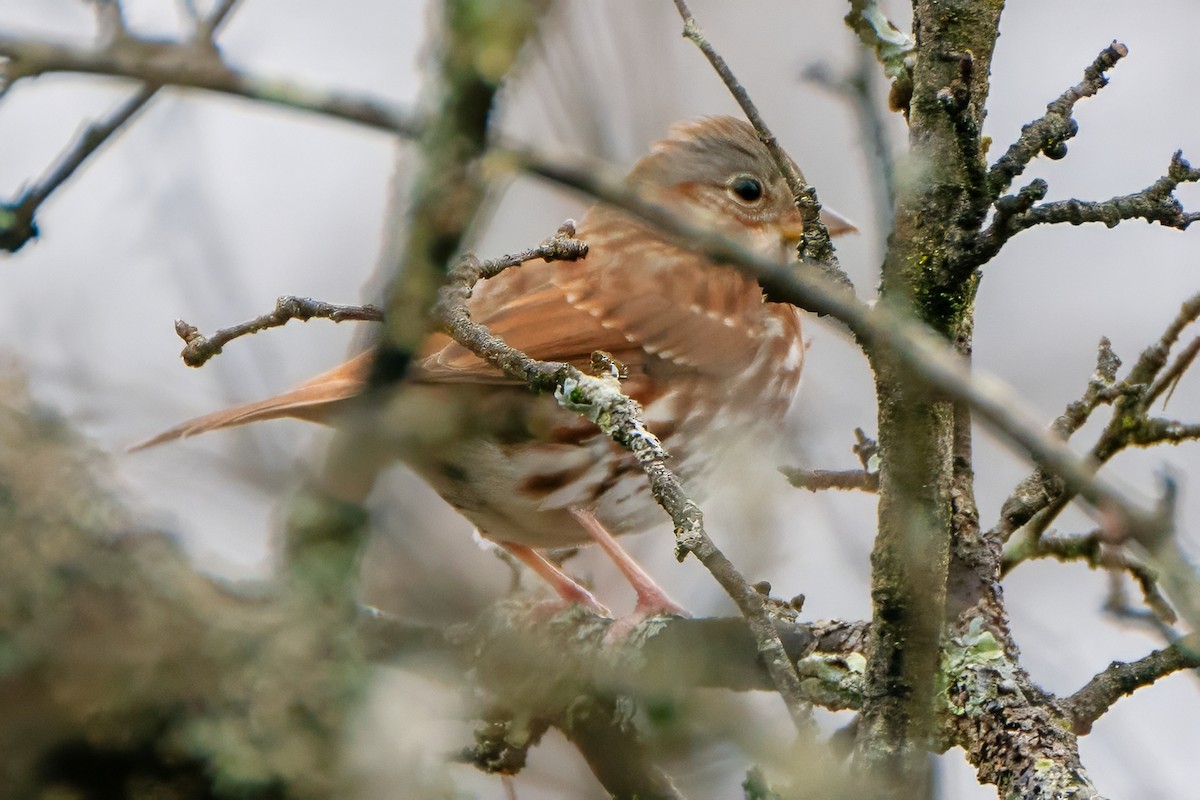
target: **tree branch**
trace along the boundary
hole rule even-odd
[[[831,471],[827,470],[808,470],[781,466],[780,471],[793,486],[813,492],[832,489],[843,490],[858,490],[871,493],[877,492],[879,487],[878,474],[860,470]]]
[[[1200,182],[1200,169],[1193,169],[1178,150],[1173,156],[1166,175],[1141,191],[1096,202],[1072,199],[1033,205],[1045,195],[1047,184],[1039,179],[1022,189],[1016,197],[1009,196],[996,201],[997,212],[991,225],[979,235],[961,260],[973,268],[992,259],[1011,237],[1036,225],[1069,223],[1075,225],[1091,222],[1100,222],[1111,228],[1126,220],[1141,219],[1184,231],[1200,217],[1200,212],[1186,212],[1173,193],[1179,184]]]
[[[38,182],[24,190],[16,202],[0,203],[0,248],[14,254],[30,240],[37,237],[38,233],[35,217],[40,206],[92,155],[138,114],[158,94],[161,84],[149,83],[139,88],[135,94],[121,104],[107,117],[88,125],[58,158],[56,162]],[[195,40],[211,48],[217,31],[234,9],[238,0],[223,0],[216,9],[197,25]],[[119,5],[98,5],[98,13],[107,13],[115,28],[127,37]],[[0,68],[0,87],[6,85],[7,65]],[[115,36],[109,38],[109,47],[117,46],[111,41]]]
[[[1170,382],[1158,380],[1165,367],[1171,350],[1185,327],[1200,317],[1200,293],[1185,301],[1158,341],[1144,351],[1122,381],[1114,383],[1121,362],[1112,352],[1107,339],[1101,339],[1097,369],[1081,399],[1071,404],[1052,426],[1054,432],[1066,438],[1080,427],[1100,404],[1115,404],[1112,419],[1091,449],[1090,457],[1095,464],[1103,464],[1131,442],[1131,433],[1139,429],[1146,419],[1148,408],[1179,375],[1190,360],[1178,359],[1169,371]],[[1022,481],[1003,505],[999,521],[989,534],[1004,541],[1039,514],[1039,528],[1043,529],[1054,518],[1051,509],[1061,509],[1072,493],[1052,473],[1039,469]]]
[[[989,172],[988,183],[992,197],[998,198],[1034,158],[1041,153],[1052,159],[1060,159],[1066,155],[1065,142],[1077,133],[1079,127],[1071,116],[1074,106],[1080,99],[1093,96],[1107,84],[1106,71],[1113,68],[1119,60],[1129,53],[1124,44],[1114,41],[1100,53],[1092,64],[1085,70],[1082,82],[1069,89],[1048,105],[1046,113],[1040,118],[1024,126],[1020,137],[993,166]]]
[[[579,751],[611,798],[628,798],[632,800],[686,800],[657,765],[629,720],[630,708],[617,697],[580,696],[566,711],[555,724]]]
[[[237,338],[271,328],[280,327],[292,320],[307,321],[314,318],[330,319],[335,322],[350,321],[383,321],[383,311],[377,307],[337,305],[311,299],[291,296],[283,296],[277,299],[274,311],[245,322],[219,330],[209,337],[204,336],[196,327],[182,320],[176,320],[175,325],[176,334],[186,343],[180,355],[187,367],[200,367],[222,352],[224,345]]]
[[[70,72],[126,78],[152,85],[169,85],[199,89],[246,98],[331,117],[395,133],[408,138],[419,138],[423,121],[378,99],[322,89],[236,71],[224,63],[214,49],[202,42],[161,42],[130,37],[100,48],[83,48],[17,36],[0,35],[0,57],[6,59],[0,72],[0,87],[22,79],[52,72]]]
[[[1107,544],[1108,534],[1099,529],[1084,535],[1064,536],[1014,537],[1004,551],[1001,563],[1001,575],[1006,575],[1019,564],[1032,559],[1053,558],[1063,562],[1084,561],[1090,568],[1100,568],[1115,572],[1126,572],[1138,583],[1147,606],[1159,621],[1169,625],[1176,621],[1176,614],[1158,590],[1156,573],[1145,565],[1130,557],[1122,546]]]
[[[640,699],[687,688],[718,688],[733,691],[775,691],[774,683],[758,653],[754,637],[744,617],[690,619],[662,618],[643,621],[619,644],[605,638],[613,620],[569,608],[548,619],[539,598],[516,597],[500,602],[471,624],[448,629],[410,622],[370,607],[361,609],[356,625],[367,658],[376,663],[402,665],[439,680],[476,668],[493,680],[512,682],[534,675],[549,685],[566,679],[594,694],[626,694]],[[806,624],[778,615],[772,621],[792,665],[804,664],[806,698],[834,710],[855,709],[862,700],[843,679],[833,680],[834,672],[816,669],[818,663],[861,659],[869,624],[862,621],[824,621]],[[549,655],[571,650],[572,655],[561,664]],[[570,691],[562,690],[562,697],[569,699]]]
[[[1077,735],[1086,735],[1098,719],[1122,697],[1131,694],[1138,689],[1152,684],[1159,679],[1179,670],[1200,668],[1200,634],[1194,633],[1164,648],[1156,651],[1135,662],[1113,662],[1103,671],[1094,677],[1076,693],[1061,702],[1069,717],[1074,731]]]
[[[946,734],[966,751],[968,760],[976,767],[978,780],[1001,788],[1004,797],[1026,800],[1054,800],[1068,797],[1079,800],[1096,800],[1099,796],[1080,764],[1075,734],[1065,729],[1058,712],[1042,691],[1034,686],[1016,661],[1006,653],[1002,643],[981,624],[973,624],[971,629],[951,639],[943,652],[941,669],[945,683],[945,698],[949,706]]]
[[[369,385],[376,390],[402,379],[430,324],[429,314],[450,263],[487,190],[480,166],[494,94],[527,36],[535,30],[539,9],[536,0],[499,5],[460,0],[449,0],[439,5],[443,25],[437,51],[438,101],[425,127],[421,147],[422,161],[412,199],[409,236],[401,264],[391,264],[385,310],[385,335],[379,345]],[[337,429],[313,485],[292,501],[284,534],[283,560],[290,588],[308,603],[342,608],[355,602],[361,558],[369,533],[362,504],[381,470],[392,460],[377,444],[384,431],[349,425]],[[170,45],[167,61],[187,74],[224,80],[228,89],[247,88],[241,77],[227,69],[217,56],[178,59],[178,45]],[[324,92],[315,98],[328,113],[348,110],[345,97]],[[375,120],[405,127],[407,121],[389,117]],[[290,96],[282,91],[275,100]]]

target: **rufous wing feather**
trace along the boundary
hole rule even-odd
[[[645,353],[639,344],[619,328],[610,325],[573,301],[561,285],[571,274],[604,267],[596,263],[532,262],[500,274],[479,286],[470,304],[472,318],[510,346],[537,360],[568,362],[586,370],[594,351],[601,350],[611,354],[633,373],[641,368]],[[412,379],[426,383],[516,384],[520,381],[505,374],[444,334],[430,336]]]

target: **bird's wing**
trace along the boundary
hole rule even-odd
[[[678,370],[722,374],[740,371],[758,350],[764,317],[763,296],[757,282],[735,271],[700,260],[695,254],[661,240],[629,219],[610,220],[613,211],[599,206],[580,226],[579,237],[591,245],[585,262],[532,262],[505,272],[479,286],[470,304],[472,318],[511,346],[538,360],[567,362],[586,369],[595,350],[607,351],[634,375],[645,370]],[[502,383],[513,381],[445,335],[432,339],[415,377],[422,381]],[[636,236],[636,246],[627,246],[622,237]]]
[[[580,275],[585,282],[593,264],[532,262],[509,270],[480,285],[469,305],[473,319],[509,345],[537,360],[568,362],[584,370],[589,366],[593,351],[605,351],[634,371],[642,369],[645,354],[637,341],[620,328],[598,318],[571,300],[565,287],[575,283],[574,275]],[[513,383],[517,382],[442,333],[429,338],[416,365],[413,380],[432,383]]]
[[[583,311],[607,329],[617,331],[628,341],[636,344],[659,369],[719,375],[735,373],[745,367],[757,351],[762,331],[763,295],[756,282],[729,268],[702,261],[693,254],[662,242],[648,242],[642,249],[640,263],[602,270],[592,280],[573,276],[560,287],[573,307]]]

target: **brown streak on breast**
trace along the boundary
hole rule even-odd
[[[550,473],[536,473],[532,474],[517,486],[518,492],[539,500],[562,488],[583,475],[590,467],[590,463],[579,467]]]

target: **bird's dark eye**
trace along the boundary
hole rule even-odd
[[[761,183],[755,178],[747,175],[741,175],[734,178],[729,184],[729,190],[744,202],[753,204],[759,201],[762,197],[763,191]]]

